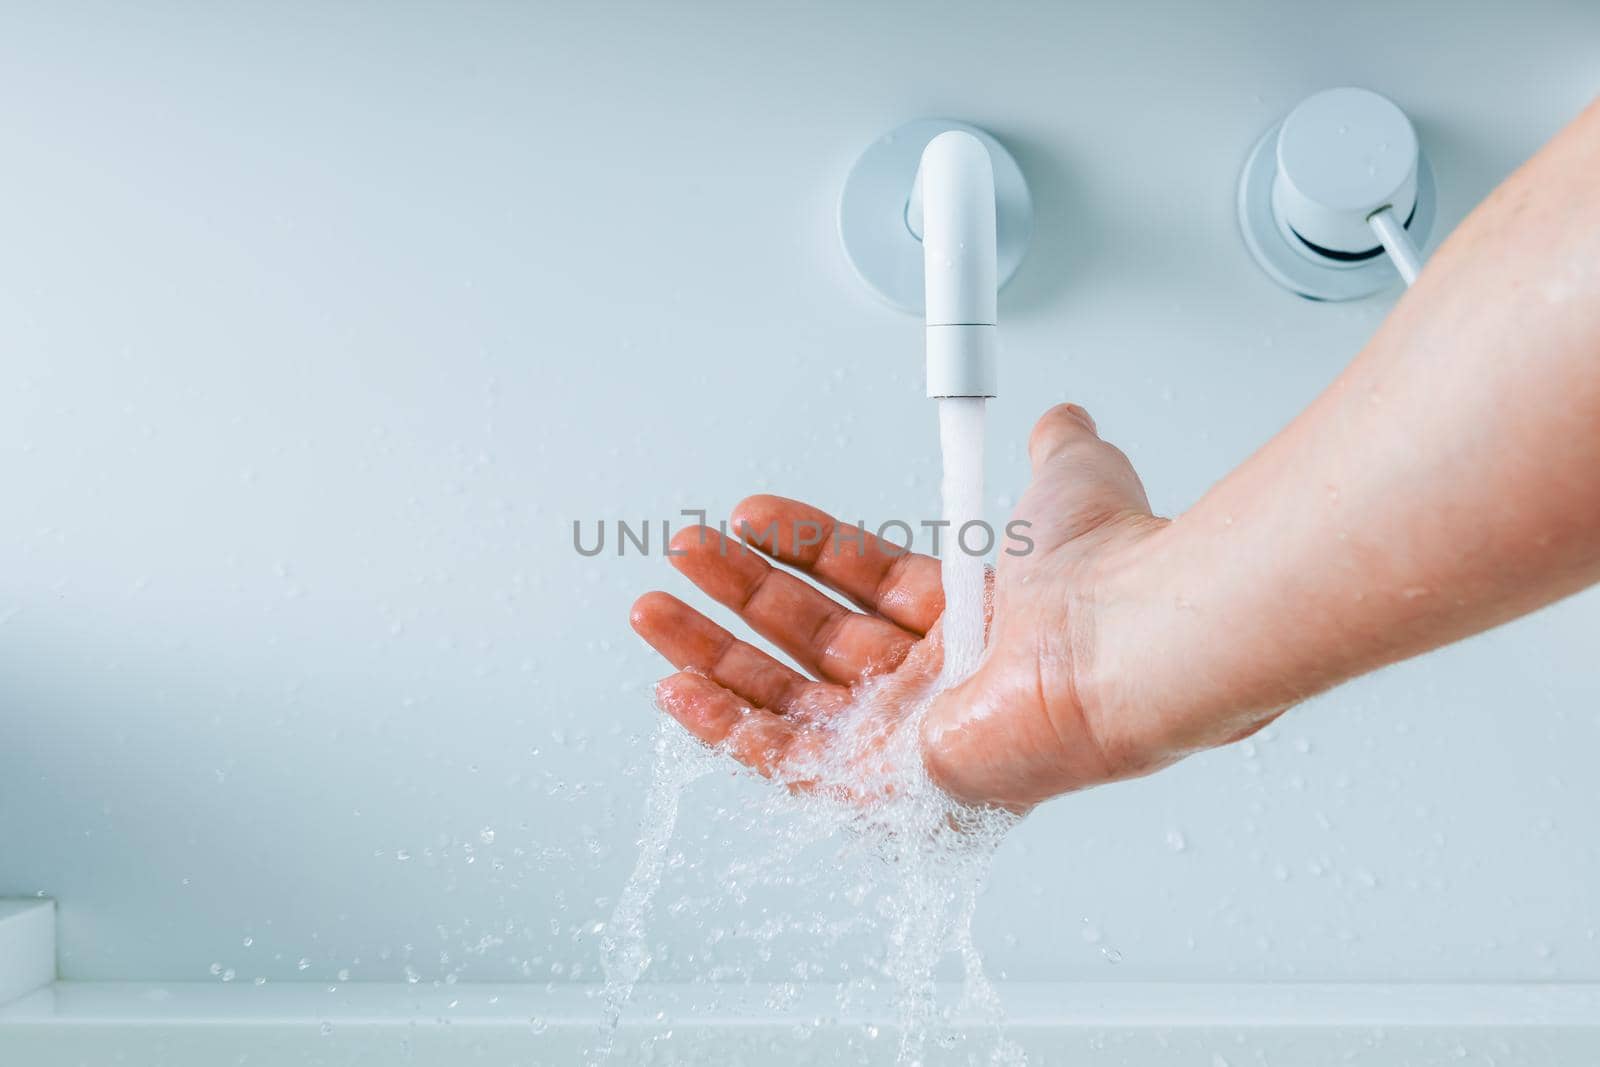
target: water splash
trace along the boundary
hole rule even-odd
[[[742,910],[761,919],[706,929],[707,944],[741,939],[755,947],[756,967],[714,966],[709,951],[699,952],[702,979],[749,982],[779,954],[774,947],[788,934],[797,942],[782,954],[798,978],[836,978],[839,1009],[883,989],[891,994],[900,1037],[897,1061],[905,1066],[927,1062],[931,1035],[942,1030],[941,1049],[955,1046],[957,1016],[976,1013],[992,1031],[987,1057],[992,1064],[1021,1064],[1024,1054],[1003,1035],[1001,1000],[986,975],[972,932],[973,915],[996,848],[1018,818],[1002,810],[973,808],[950,798],[931,781],[921,759],[920,724],[939,693],[969,676],[982,657],[985,625],[985,574],[982,558],[962,551],[957,540],[964,525],[981,517],[984,400],[961,398],[940,401],[946,529],[942,663],[866,679],[851,689],[850,700],[788,713],[808,729],[825,730],[828,744],[809,747],[786,768],[789,778],[809,783],[799,792],[761,781],[756,802],[720,812],[719,842],[748,840],[758,852],[729,859],[707,854],[701,862],[722,864],[713,877],[716,899],[674,901],[671,910],[720,924]],[[626,1001],[652,961],[647,928],[675,834],[683,791],[695,780],[729,763],[693,740],[668,715],[662,715],[637,864],[602,939],[606,1028],[592,1064],[609,1057]],[[943,961],[953,954],[963,973],[963,994],[957,1004],[940,1004],[935,978]],[[925,644],[912,654],[937,657]],[[829,917],[843,903],[845,918]],[[743,824],[743,836],[724,824]],[[785,1008],[782,997],[768,1007]]]
[[[651,963],[646,924],[665,866],[665,858],[677,826],[681,799],[688,786],[722,764],[720,759],[667,716],[659,716],[654,743],[652,784],[647,797],[636,864],[600,940],[605,982],[603,992],[603,1034],[593,1062],[604,1062],[609,1056],[622,1011],[639,979]]]

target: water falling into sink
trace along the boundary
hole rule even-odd
[[[799,772],[818,787],[798,794],[750,774],[739,804],[718,808],[716,835],[697,856],[683,840],[692,812],[694,783],[733,762],[693,740],[668,714],[660,715],[638,861],[601,938],[606,1025],[590,1057],[595,1065],[609,1059],[629,996],[657,956],[650,934],[651,917],[661,913],[705,915],[694,957],[711,961],[730,939],[747,941],[762,964],[741,969],[707,962],[700,979],[749,983],[765,976],[779,957],[797,974],[833,981],[838,1009],[880,1002],[899,1035],[896,1063],[911,1065],[945,1061],[1022,1064],[1023,1054],[1001,1032],[1002,1010],[973,939],[972,918],[996,848],[1017,817],[1001,810],[971,808],[949,797],[930,780],[920,756],[920,724],[938,694],[972,674],[984,649],[986,584],[984,560],[961,549],[961,528],[982,519],[984,398],[947,398],[940,401],[940,441],[944,459],[942,560],[944,661],[941,669],[910,683],[891,674],[868,679],[852,688],[849,706],[829,713],[834,742]],[[669,854],[705,868],[713,896],[657,902]],[[941,1004],[935,979],[942,962],[953,957],[963,978],[957,1002]],[[969,530],[966,544],[982,548],[988,535]],[[841,900],[851,905],[843,919],[833,914]],[[742,910],[758,921],[730,922]],[[782,997],[767,1009],[788,1011]]]

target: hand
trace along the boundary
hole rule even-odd
[[[860,752],[855,777],[865,793],[881,777],[872,762],[897,748],[887,743],[937,677],[941,659],[938,623],[944,605],[937,559],[892,548],[804,503],[758,495],[738,504],[730,524],[744,545],[703,526],[682,531],[673,539],[674,565],[712,598],[725,605],[807,672],[802,674],[734,636],[667,592],[646,593],[633,605],[632,626],[680,671],[658,684],[658,702],[693,734],[762,773],[801,789],[813,786],[820,756],[855,714],[884,716],[883,744]],[[1029,440],[1033,479],[1013,517],[1030,522],[1031,552],[999,556],[985,660],[970,679],[938,696],[924,717],[916,747],[935,783],[963,802],[1022,810],[1059,793],[1154,770],[1175,758],[1160,745],[1147,716],[1125,715],[1100,698],[1093,660],[1101,638],[1095,595],[1102,575],[1167,525],[1151,515],[1142,486],[1123,453],[1099,439],[1093,422],[1082,408],[1063,404],[1044,414]],[[852,612],[800,578],[770,565],[768,557],[793,568],[860,607]],[[852,707],[853,697],[871,679],[871,708]]]

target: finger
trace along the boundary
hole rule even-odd
[[[761,555],[705,526],[684,530],[672,539],[673,565],[705,592],[740,615],[743,620],[817,677],[846,685],[899,664],[914,643],[915,637],[884,619],[851,611],[800,579],[771,566]]]
[[[825,512],[801,502],[772,495],[756,495],[741,502],[732,513],[733,530],[748,543],[777,560],[810,575],[863,608],[875,612],[918,636],[928,633],[944,608],[938,560],[915,553],[880,538],[855,525],[841,523]]]
[[[795,728],[780,716],[751,706],[737,695],[702,675],[680,672],[661,681],[656,688],[657,704],[693,734],[708,745],[722,747],[735,759],[765,776],[780,776],[784,761],[796,737]]]
[[[755,706],[782,713],[798,702],[807,688],[817,684],[735,636],[677,598],[663,592],[647,592],[633,606],[630,620],[634,630],[676,668],[696,671]]]

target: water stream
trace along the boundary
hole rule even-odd
[[[941,574],[946,608],[942,621],[945,654],[941,689],[961,682],[975,670],[983,653],[985,625],[985,570],[983,558],[961,550],[962,530],[967,523],[983,519],[985,398],[948,397],[938,400],[943,475],[941,490],[946,533],[950,541],[942,558]]]

